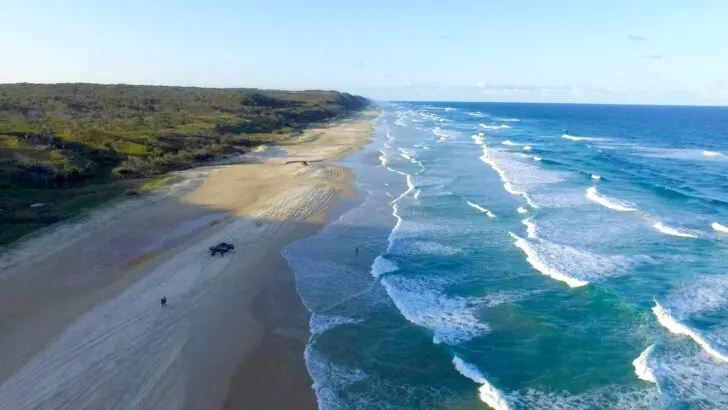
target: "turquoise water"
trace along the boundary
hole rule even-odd
[[[321,408],[576,409],[627,408],[728,408],[728,156],[728,108],[519,104],[427,103],[384,103],[372,144],[341,163],[355,171],[357,194],[336,209],[322,233],[292,244],[283,252],[296,273],[299,292],[313,319],[306,358]]]

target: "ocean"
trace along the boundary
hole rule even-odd
[[[305,359],[322,409],[406,408],[497,409],[705,409],[728,407],[728,108],[547,104],[451,103],[401,103],[383,103],[371,145],[340,163],[354,171],[357,194],[335,207],[321,233],[289,245],[283,252],[295,273],[299,294],[312,315]]]

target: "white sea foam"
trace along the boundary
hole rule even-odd
[[[504,188],[511,194],[523,197],[528,205],[534,208],[539,207],[530,194],[532,192],[537,195],[542,192],[542,188],[546,185],[562,182],[568,174],[561,172],[545,169],[534,164],[530,161],[526,161],[519,157],[523,153],[515,153],[507,150],[496,148],[483,149],[484,154],[481,158],[482,161],[489,165],[497,172],[504,184]],[[548,195],[542,198],[548,200]]]
[[[664,408],[659,391],[651,386],[645,388],[611,384],[576,394],[571,394],[564,392],[558,393],[551,391],[541,391],[531,388],[511,393],[507,396],[510,402],[519,409],[538,410],[555,410],[616,409],[629,410],[660,409]]]
[[[728,233],[728,227],[727,227],[716,222],[713,222],[711,225],[712,229],[718,232],[727,233]]]
[[[494,214],[489,210],[478,205],[470,201],[467,201],[467,204],[473,208],[474,208],[481,212],[485,213],[488,217],[493,218],[495,218],[495,214]]]
[[[477,320],[473,308],[478,305],[470,299],[465,298],[447,297],[445,291],[431,278],[417,278],[393,274],[399,267],[384,255],[392,252],[395,243],[398,243],[404,222],[399,213],[399,201],[415,189],[411,174],[398,172],[406,176],[408,189],[392,202],[392,215],[398,220],[389,235],[386,252],[376,258],[371,268],[371,274],[379,279],[399,310],[410,322],[423,326],[433,331],[433,342],[454,345],[486,333],[490,330],[488,325]],[[454,249],[434,242],[419,241],[411,243],[412,249],[442,253]]]
[[[673,148],[651,147],[638,146],[633,148],[637,153],[642,152],[641,156],[651,158],[655,158],[672,159],[690,161],[724,161],[728,158],[720,152],[686,148]]]
[[[527,203],[529,205],[533,208],[539,208],[532,200],[528,194],[515,188],[512,183],[508,180],[505,174],[501,168],[492,160],[489,157],[486,149],[483,146],[485,154],[480,157],[481,161],[482,161],[491,166],[498,174],[503,183],[504,189],[508,192],[514,195],[523,197]]]
[[[677,403],[685,403],[685,408],[714,409],[728,409],[728,366],[723,362],[717,360],[700,349],[697,353],[692,349],[666,349],[665,353],[654,358],[650,361],[661,385],[665,385],[670,395],[662,395],[663,399],[675,398]],[[668,400],[668,404],[657,408],[682,408],[678,405],[672,405]]]
[[[489,332],[490,328],[487,324],[479,321],[475,313],[479,305],[475,299],[446,296],[442,283],[438,283],[439,278],[431,278],[426,276],[396,275],[382,276],[381,282],[400,312],[412,323],[428,328],[433,332],[433,343],[440,344],[456,345],[465,342]]]
[[[601,176],[596,174],[592,174],[591,177],[592,180],[599,181],[601,180]]]
[[[404,158],[410,161],[414,160],[413,159],[408,151],[402,148],[398,148],[398,149],[401,153],[400,155]]]
[[[640,260],[618,255],[601,255],[574,247],[561,244],[536,237],[529,239],[522,238],[510,231],[509,235],[514,239],[514,244],[526,254],[528,262],[538,271],[547,276],[565,283],[571,287],[579,287],[595,281],[601,281],[611,277],[619,276]]]
[[[439,137],[437,141],[438,142],[442,142],[448,140],[452,140],[456,138],[459,134],[459,133],[455,131],[444,130],[440,127],[436,127],[432,129],[432,133],[435,135]]]
[[[474,365],[466,362],[457,356],[454,356],[453,361],[454,367],[464,376],[481,385],[479,389],[479,395],[481,400],[490,407],[495,410],[508,410],[511,408],[505,395],[489,382]]]
[[[657,380],[655,376],[652,368],[650,368],[649,363],[650,355],[654,349],[656,345],[652,344],[643,351],[632,363],[635,369],[635,373],[637,377],[645,381],[653,383],[658,384]]]
[[[474,112],[469,112],[468,115],[469,115],[476,118],[485,118],[486,116],[486,115],[478,111]]]
[[[522,145],[513,142],[509,140],[506,140],[502,142],[503,145],[512,146],[517,146]]]
[[[402,148],[398,148],[401,157],[406,159],[412,163],[418,165],[421,169],[425,170],[425,166],[422,163],[422,162],[416,159],[412,156],[413,154],[408,151],[407,150]]]
[[[387,167],[389,163],[388,160],[388,158],[384,150],[380,150],[380,154],[378,158],[379,158],[380,162],[383,167]]]
[[[698,238],[698,236],[692,233],[682,230],[676,229],[666,225],[661,222],[656,222],[653,226],[654,229],[662,233],[673,236],[687,238]]]
[[[522,149],[525,151],[530,151],[532,150],[532,146],[530,145],[525,145]]]
[[[494,120],[504,122],[519,122],[522,120],[515,118],[494,118]]]
[[[526,226],[527,236],[532,239],[536,238],[537,237],[536,226],[531,220],[530,218],[526,218],[521,221],[524,226]]]
[[[528,262],[537,270],[543,274],[552,278],[566,283],[568,286],[573,288],[587,285],[589,282],[569,276],[561,272],[557,269],[545,263],[540,259],[538,254],[528,241],[510,232],[508,234],[515,240],[514,244],[526,254]]]
[[[728,362],[728,356],[714,347],[698,332],[681,323],[672,316],[669,311],[664,308],[655,300],[655,305],[652,310],[660,324],[674,334],[688,336],[694,341],[708,354],[718,360],[724,362]]]
[[[707,150],[703,150],[702,153],[704,156],[709,157],[719,157],[723,156],[723,154],[719,152],[711,151]]]
[[[542,161],[542,158],[538,156],[534,156],[533,159],[533,160],[538,161]]]
[[[304,355],[308,371],[314,381],[312,387],[316,393],[320,408],[347,408],[340,398],[339,392],[351,385],[365,379],[369,376],[360,369],[354,369],[345,367],[330,360],[326,355],[321,353],[317,350],[309,343],[306,347]]]
[[[594,141],[603,140],[600,138],[591,137],[575,136],[567,134],[563,134],[561,137],[568,140],[575,141]]]
[[[472,138],[476,143],[477,144],[483,146],[485,145],[485,141],[483,135],[477,134],[478,135],[473,135]]]
[[[398,254],[411,255],[433,254],[439,256],[453,256],[462,253],[462,249],[433,241],[419,240],[408,240],[405,248],[402,249],[398,248]]]
[[[700,277],[684,282],[677,286],[670,294],[665,302],[665,306],[669,309],[674,317],[679,320],[693,315],[714,312],[722,309],[728,305],[728,275],[710,275]]]
[[[591,200],[607,208],[622,212],[632,212],[637,210],[628,204],[613,198],[610,198],[602,195],[597,191],[596,187],[591,187],[587,189],[586,197]]]
[[[418,200],[422,192],[422,189],[417,189],[412,197],[416,200]]]
[[[361,323],[364,320],[341,316],[322,314],[313,314],[310,321],[310,327],[311,333],[315,335],[323,333],[335,327],[347,324]]]
[[[512,127],[504,124],[494,125],[479,124],[480,127],[486,129],[495,130],[504,129],[508,129]]]
[[[385,257],[380,255],[375,258],[371,268],[371,275],[377,278],[385,274],[399,270],[399,268],[396,264]]]
[[[518,206],[517,211],[519,214],[524,214],[528,212],[529,211],[525,208],[523,207],[519,207]]]

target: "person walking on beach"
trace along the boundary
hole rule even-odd
[[[165,307],[167,303],[167,299],[166,296],[164,296],[162,297],[160,302],[162,307]]]
[[[359,252],[359,248],[357,247],[355,247],[355,256],[358,256]]]

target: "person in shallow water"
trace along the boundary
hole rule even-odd
[[[166,306],[167,302],[167,300],[166,296],[163,296],[160,301],[161,306],[164,307]]]

